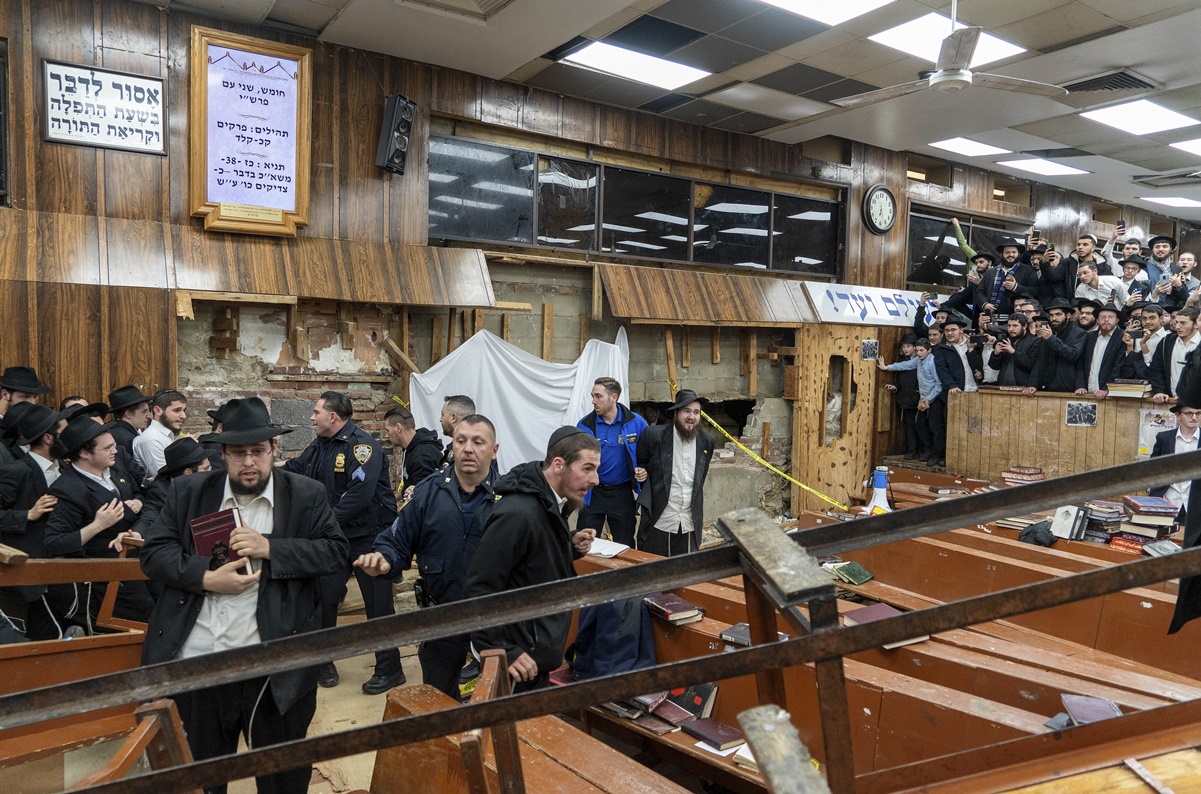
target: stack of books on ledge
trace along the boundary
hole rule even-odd
[[[712,712],[717,693],[717,683],[706,683],[643,695],[623,701],[613,701],[600,704],[607,710],[618,716],[632,721],[657,735],[678,731],[687,723],[699,720],[708,720]]]
[[[1031,482],[1036,482],[1045,479],[1043,470],[1039,467],[1014,466],[1000,472],[1002,477],[1009,486],[1029,484]]]
[[[1040,513],[1033,513],[1020,516],[998,519],[995,523],[998,528],[1020,531],[1033,524],[1047,519],[1048,515]]]
[[[1123,503],[1126,514],[1117,533],[1113,537],[1110,543],[1111,547],[1136,554],[1141,554],[1145,544],[1165,537],[1173,532],[1179,508],[1161,497],[1139,496],[1123,496]]]
[[[1117,397],[1140,398],[1151,396],[1151,389],[1149,381],[1134,379],[1113,379],[1108,382],[1108,396]]]
[[[1091,542],[1108,544],[1114,535],[1120,532],[1122,522],[1126,515],[1122,503],[1102,500],[1095,500],[1085,503],[1088,510],[1088,520],[1081,540]]]

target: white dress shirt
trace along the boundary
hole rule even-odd
[[[966,340],[958,344],[952,346],[956,351],[961,359],[965,375],[965,385],[963,391],[969,393],[978,391],[978,386],[974,376],[974,372],[969,363],[967,356],[968,345]]]
[[[677,429],[673,426],[672,430],[673,442],[673,463],[667,505],[654,527],[659,530],[672,533],[690,533],[694,530],[691,512],[692,492],[695,475],[697,436],[688,442],[681,438]]]
[[[1113,343],[1117,335],[1116,330],[1107,336],[1098,331],[1098,337],[1093,351],[1089,369],[1088,384],[1088,390],[1094,392],[1101,389],[1099,377],[1102,365],[1108,346]]]
[[[180,437],[158,421],[152,421],[148,427],[133,442],[133,451],[135,459],[145,468],[147,481],[151,480],[165,464],[165,448]]]
[[[58,461],[45,458],[37,453],[31,452],[29,453],[42,470],[47,486],[52,485],[60,475],[60,469]]]
[[[257,614],[259,584],[255,583],[241,594],[222,594],[207,592],[199,616],[183,647],[180,658],[188,658],[202,654],[253,645],[260,642]],[[234,496],[226,476],[224,493],[219,509],[239,508],[243,524],[265,536],[271,535],[274,522],[273,477],[269,477],[265,490],[257,497]],[[262,560],[251,560],[253,571],[261,568]]]
[[[1129,297],[1127,288],[1119,277],[1099,275],[1097,288],[1090,287],[1082,282],[1078,285],[1075,294],[1075,298],[1086,298],[1104,304],[1112,302],[1119,310],[1123,308]],[[1113,301],[1109,300],[1111,295],[1114,295]]]
[[[115,493],[119,493],[115,484],[113,483],[111,475],[111,469],[105,469],[102,476],[97,476],[86,471],[76,466],[75,470],[82,476],[100,484],[107,489]]]
[[[1161,326],[1156,332],[1146,339],[1147,343],[1147,352],[1143,354],[1144,363],[1147,367],[1151,366],[1153,356],[1158,346],[1162,341],[1171,332],[1165,327]]]
[[[1172,483],[1165,493],[1163,498],[1180,508],[1187,506],[1191,488],[1191,479],[1180,482]],[[1179,428],[1176,435],[1175,454],[1182,454],[1198,450],[1198,441],[1201,437],[1201,433],[1194,431],[1192,437],[1186,440],[1184,436]]]
[[[1186,356],[1190,352],[1196,349],[1201,341],[1201,333],[1195,332],[1186,344],[1178,338],[1172,351],[1172,358],[1170,364],[1170,377],[1168,385],[1172,396],[1176,396],[1176,388],[1183,370]]]

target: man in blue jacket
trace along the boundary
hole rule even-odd
[[[578,517],[578,528],[593,528],[599,536],[607,520],[613,540],[634,547],[636,513],[635,496],[646,476],[637,466],[637,442],[648,425],[643,418],[618,402],[623,387],[614,378],[602,377],[595,381],[591,394],[594,411],[580,420],[576,426],[596,437],[601,444],[601,462],[598,470],[599,484],[591,490]]]
[[[453,465],[419,482],[390,529],[377,536],[371,552],[361,555],[353,565],[371,576],[394,580],[407,570],[415,553],[421,577],[420,606],[428,606],[460,600],[469,565],[480,542],[495,501],[491,468],[498,448],[494,426],[485,416],[472,414],[457,421],[452,439]],[[433,686],[456,699],[460,698],[459,676],[467,655],[469,636],[463,635],[422,642],[418,652],[424,683]]]

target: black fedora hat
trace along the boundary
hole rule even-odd
[[[75,418],[81,416],[87,416],[95,418],[101,418],[109,414],[111,409],[106,403],[98,402],[99,403],[76,404],[68,407],[61,412],[60,417],[67,420],[69,422]]]
[[[207,459],[209,453],[195,440],[189,437],[185,437],[175,440],[164,449],[165,464],[154,477],[158,480],[181,473],[185,468],[194,467]]]
[[[90,441],[105,433],[110,432],[110,426],[98,424],[88,416],[77,416],[74,420],[70,421],[60,434],[60,440],[63,444],[65,449],[65,455],[69,455],[82,447]]]
[[[951,312],[948,317],[943,323],[944,328],[949,325],[956,325],[962,328],[970,327],[971,323],[965,316],[958,312]]]
[[[34,404],[32,408],[26,411],[17,423],[16,428],[17,444],[28,445],[54,429],[62,416],[46,406]]]
[[[144,402],[148,403],[152,401],[153,397],[144,395],[137,386],[127,385],[111,391],[108,396],[108,402],[114,415],[129,408]]]
[[[1026,252],[1026,247],[1023,243],[1012,237],[1001,242],[995,249],[998,254],[1002,254],[1005,248],[1012,247],[1017,248],[1019,256],[1020,255]]]
[[[14,440],[17,436],[17,430],[18,424],[25,414],[33,408],[36,404],[31,402],[21,402],[11,407],[0,422],[0,438],[7,440]]]
[[[292,432],[292,428],[282,428],[271,425],[269,412],[263,400],[258,397],[231,399],[223,407],[222,432],[208,435],[206,441],[225,445],[252,444],[271,439],[280,435]]]
[[[1066,298],[1056,298],[1044,306],[1044,310],[1059,309],[1069,313],[1072,310],[1073,306]]]
[[[702,407],[708,403],[709,399],[698,396],[695,391],[688,389],[681,389],[676,394],[674,403],[666,409],[667,412],[672,413],[694,402],[700,402]]]
[[[1158,235],[1149,239],[1147,243],[1147,248],[1153,248],[1157,242],[1166,242],[1170,245],[1170,249],[1174,250],[1177,246],[1177,241],[1172,237],[1168,235]],[[0,381],[0,385],[4,385],[2,381]]]
[[[0,377],[0,387],[13,391],[35,394],[44,394],[49,392],[50,388],[41,382],[33,368],[21,366],[7,367]]]
[[[1100,312],[1104,305],[1098,301],[1087,298],[1080,298],[1075,302],[1075,306],[1078,310],[1089,306],[1093,307],[1095,313]]]
[[[1110,302],[1106,302],[1105,304],[1099,306],[1096,310],[1097,316],[1103,311],[1110,311],[1120,318],[1121,316],[1121,310],[1114,304]]]
[[[978,259],[986,259],[991,264],[995,265],[997,260],[995,256],[992,253],[984,251],[977,251],[974,255],[969,258],[969,261],[974,262]]]
[[[1146,259],[1138,254],[1134,254],[1129,257],[1124,258],[1119,261],[1119,265],[1123,265],[1127,263],[1132,263],[1137,264],[1140,268],[1145,269],[1146,265]]]

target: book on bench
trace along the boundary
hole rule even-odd
[[[194,543],[195,555],[212,557],[212,567],[219,567],[242,557],[229,548],[230,537],[234,529],[244,524],[238,508],[231,508],[192,519],[189,523]]]
[[[704,617],[702,609],[672,593],[656,593],[645,597],[644,601],[652,615],[667,621],[673,625],[682,625],[701,621]]]
[[[741,732],[732,727],[713,719],[706,718],[684,723],[681,727],[684,732],[701,740],[716,750],[723,751],[745,743],[745,738]]]
[[[850,626],[863,624],[898,616],[904,613],[885,603],[878,603],[873,605],[854,610],[846,613],[842,616],[844,624]],[[927,640],[931,637],[928,634],[883,645],[883,649],[893,649]]]
[[[749,623],[742,622],[733,625],[721,632],[720,639],[733,644],[748,647],[752,645]],[[790,639],[789,635],[783,632],[777,632],[779,641],[784,641]]]
[[[1061,694],[1061,698],[1066,711],[1075,725],[1082,725],[1115,717],[1122,717],[1122,712],[1114,701],[1103,698],[1070,694]]]
[[[712,712],[717,694],[717,683],[703,683],[686,687],[676,688],[670,690],[664,702],[670,702],[698,718],[709,718]]]
[[[744,743],[738,749],[732,758],[735,764],[742,768],[757,772],[759,771],[759,765],[753,754],[749,744]]]

